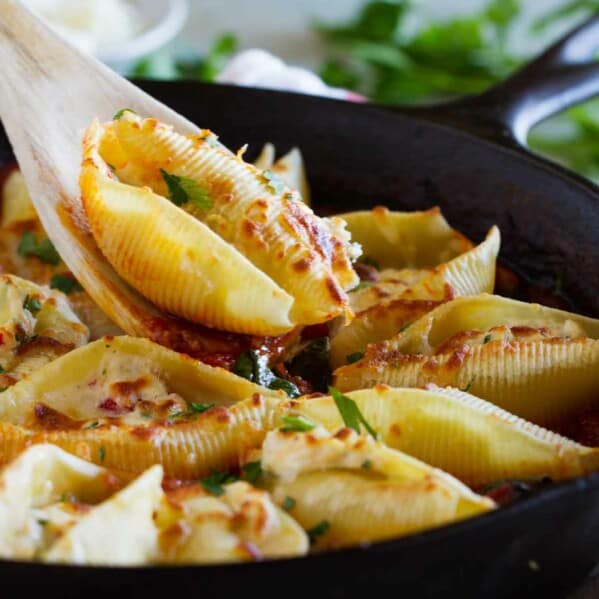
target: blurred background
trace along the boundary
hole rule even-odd
[[[411,104],[435,102],[465,94],[479,93],[500,80],[580,21],[599,12],[599,0],[307,0],[27,0],[30,6],[42,14],[65,35],[127,76],[168,80],[182,78],[276,88],[343,98],[352,101]],[[578,107],[535,128],[528,141],[532,148],[599,182],[599,99]]]

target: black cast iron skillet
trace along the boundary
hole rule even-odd
[[[530,126],[555,112],[599,93],[599,64],[590,61],[599,44],[599,18],[594,18],[504,84],[479,97],[428,109],[392,109],[352,104],[285,93],[192,83],[140,83],[148,92],[197,123],[220,133],[223,141],[235,149],[248,141],[255,149],[269,139],[282,151],[298,144],[305,156],[316,203],[339,212],[381,204],[405,211],[439,205],[453,226],[480,240],[491,224],[499,224],[503,236],[502,259],[531,281],[550,287],[562,279],[565,296],[582,312],[599,317],[599,187],[527,151],[523,145]],[[0,587],[4,596],[31,596],[35,591],[45,597],[161,597],[177,595],[211,597],[250,593],[270,597],[315,596],[338,597],[390,593],[405,597],[562,597],[582,580],[599,560],[599,473],[549,488],[494,513],[403,539],[300,559],[239,565],[126,569],[65,567],[0,562]],[[9,145],[4,135],[0,136],[0,164],[13,159]]]

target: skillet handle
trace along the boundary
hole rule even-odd
[[[438,107],[443,114],[439,116],[458,120],[461,126],[488,137],[510,139],[525,146],[528,133],[534,125],[569,107],[599,95],[599,62],[593,60],[599,48],[599,15],[585,22],[511,77],[480,95],[463,99]]]

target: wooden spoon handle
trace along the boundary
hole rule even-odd
[[[95,118],[108,119],[121,108],[133,108],[141,114],[156,117],[186,132],[198,132],[194,125],[113,72],[93,58],[82,54],[62,39],[16,0],[1,0],[0,23],[0,62],[2,69],[0,80],[0,116],[22,170],[34,204],[44,227],[65,262],[92,297],[105,311],[120,316],[117,324],[129,334],[148,335],[147,320],[156,315],[156,309],[121,280],[101,254],[89,232],[79,196],[78,182],[81,159],[81,132]]]

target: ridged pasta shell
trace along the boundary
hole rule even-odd
[[[426,211],[405,212],[389,211],[386,207],[378,206],[369,211],[359,211],[340,215],[345,221],[354,241],[362,246],[364,256],[374,260],[382,269],[389,268],[431,269],[442,263],[447,262],[473,248],[474,244],[461,234],[450,227],[438,207]]]
[[[91,141],[81,175],[82,199],[94,237],[104,255],[126,281],[159,307],[197,323],[224,330],[261,335],[278,335],[294,327],[288,316],[294,300],[275,283],[205,225],[178,208],[168,200],[144,188],[129,186],[111,179],[100,170],[99,157],[93,155],[96,149]],[[101,134],[99,129],[92,136]]]
[[[330,359],[332,368],[337,368],[347,363],[348,356],[365,349],[368,344],[374,343],[388,338],[401,329],[420,318],[440,304],[440,302],[425,300],[411,300],[397,299],[387,303],[375,305],[355,315],[354,319],[347,325],[340,328],[336,335],[331,339],[331,350]]]
[[[86,343],[89,336],[88,330],[73,312],[66,298],[61,292],[53,291],[12,275],[1,275],[0,280],[0,364],[1,368],[0,386],[9,386],[59,356]]]
[[[479,486],[507,479],[523,479],[549,477],[557,481],[582,475],[599,469],[599,451],[585,447],[515,416],[490,403],[453,388],[399,389],[378,385],[372,389],[350,392],[347,396],[355,401],[367,422],[377,431],[388,446],[402,451],[451,474],[470,486]],[[314,422],[318,422],[332,432],[344,425],[339,412],[331,396],[291,401],[293,412],[298,412]]]
[[[325,321],[348,310],[348,300],[340,281],[347,281],[346,287],[354,286],[358,279],[351,266],[346,244],[330,232],[329,228],[288,190],[282,195],[273,191],[272,183],[257,169],[202,136],[184,137],[152,119],[144,120],[128,113],[123,118],[87,136],[87,154],[98,151],[106,161],[114,165],[116,174],[123,183],[140,186],[149,186],[155,193],[166,195],[167,189],[161,173],[162,169],[173,175],[191,178],[206,190],[213,206],[206,210],[196,209],[190,202],[184,208],[218,235],[284,289],[294,300],[290,318],[296,324],[311,324]],[[96,168],[108,177],[98,156]],[[89,219],[93,220],[86,206]]]
[[[214,368],[143,339],[122,337],[97,341],[54,361],[0,395],[0,460],[6,463],[30,443],[51,442],[85,459],[120,470],[141,472],[153,464],[162,463],[169,476],[193,478],[214,468],[228,468],[237,464],[241,455],[248,449],[259,446],[266,432],[271,426],[272,413],[282,395],[258,386],[221,368]],[[195,416],[188,406],[194,402],[216,406]],[[251,398],[228,409],[224,407],[246,397]]]
[[[587,410],[596,409],[599,387],[599,321],[562,311],[490,295],[461,298],[438,307],[391,340],[369,347],[364,358],[354,364],[342,367],[335,372],[335,385],[343,391],[366,388],[381,383],[396,387],[420,387],[428,383],[465,389],[521,417],[543,426],[558,427]]]
[[[267,492],[253,488],[249,483],[238,481],[223,487],[223,492],[219,497],[211,496],[199,486],[188,486],[170,493],[168,507],[157,517],[161,528],[161,562],[188,563],[216,563],[258,560],[264,558],[287,557],[303,555],[308,551],[308,538],[302,528],[287,514],[273,503]]]
[[[333,368],[344,365],[346,356],[365,349],[368,344],[388,339],[404,327],[440,303],[457,296],[475,295],[494,290],[496,262],[500,244],[500,236],[497,228],[493,226],[483,243],[443,264],[438,265],[430,271],[399,271],[395,279],[383,276],[382,281],[364,289],[350,294],[352,306],[356,313],[352,321],[340,329],[331,342],[331,361]]]
[[[288,433],[273,431],[268,434],[263,446],[262,463],[265,472],[275,477],[271,487],[273,498],[281,505],[288,496],[295,502],[289,512],[307,531],[325,521],[329,526],[318,539],[317,548],[338,547],[401,536],[492,510],[495,504],[489,499],[476,495],[456,479],[409,456],[345,429],[332,437],[320,429],[307,433]]]
[[[107,477],[107,471],[73,456],[54,446],[41,444],[30,448],[7,466],[0,470],[0,556],[6,558],[32,558],[42,543],[41,526],[32,510],[50,504],[57,503],[67,493],[78,501],[88,503],[100,503],[115,491],[115,477]]]

